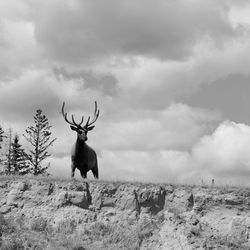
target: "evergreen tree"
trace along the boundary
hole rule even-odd
[[[1,145],[3,141],[4,136],[4,132],[1,126],[0,127],[0,150],[2,147],[2,145]]]
[[[12,157],[11,158],[12,152],[12,130],[10,127],[9,132],[7,136],[7,151],[5,157],[6,155],[6,160],[4,162],[5,168],[5,172],[7,175],[11,174],[13,170],[12,167],[11,159]]]
[[[12,143],[12,152],[11,157],[12,173],[16,174],[20,174],[23,175],[29,173],[29,166],[25,157],[26,155],[26,154],[19,142],[19,138],[17,134],[16,134]]]
[[[0,125],[0,151],[2,148],[3,139],[5,136],[4,135],[4,131]],[[1,166],[0,170],[0,174],[3,174],[4,172],[2,168],[3,164],[2,166],[3,160],[3,155],[1,150],[0,155],[0,168]]]
[[[50,139],[51,134],[50,130],[52,126],[50,125],[46,116],[42,114],[42,110],[38,109],[35,114],[34,119],[35,124],[34,126],[30,126],[25,130],[26,134],[22,134],[30,144],[32,148],[26,156],[26,157],[30,163],[30,172],[34,174],[34,175],[38,175],[46,172],[49,166],[50,165],[44,166],[41,165],[42,161],[49,157],[50,155],[47,150],[51,146],[52,146],[56,138],[52,139]]]

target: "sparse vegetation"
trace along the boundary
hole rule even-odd
[[[61,221],[58,226],[57,228],[57,232],[62,234],[65,235],[71,234],[75,231],[77,224],[75,220],[66,219],[66,220]]]
[[[42,232],[46,229],[47,225],[47,221],[46,218],[40,217],[38,217],[31,221],[31,229],[38,232]]]
[[[13,221],[9,220],[3,227],[2,234],[3,232],[1,249],[9,250],[20,249],[67,249],[106,250],[114,250],[118,249],[123,250],[135,250],[140,248],[142,241],[150,237],[155,229],[155,227],[146,228],[148,224],[138,226],[121,223],[108,223],[96,222],[87,227],[83,232],[79,234],[76,229],[76,224],[69,221],[66,221],[59,226],[59,228],[53,230],[46,222],[46,219],[40,219],[32,221],[30,229],[19,221]]]
[[[78,190],[78,186],[83,185],[82,181],[75,181],[70,184],[67,180],[35,177],[31,179],[24,176],[2,176],[0,180],[0,196],[7,197],[7,202],[0,201],[6,207],[10,197],[13,202],[10,210],[1,210],[0,212],[0,249],[40,249],[51,250],[55,249],[66,250],[118,250],[164,249],[249,249],[249,224],[248,215],[249,207],[246,197],[249,193],[249,188],[241,189],[233,188],[227,189],[222,187],[212,188],[192,187],[163,185],[159,186],[166,191],[165,204],[158,213],[152,213],[151,207],[160,202],[158,196],[159,185],[155,184],[119,182],[88,181],[89,194],[92,198],[90,207],[84,209],[73,204],[58,207],[56,201],[61,192],[86,192],[84,188]],[[196,212],[197,210],[190,211],[188,204],[191,191],[195,199],[196,207],[203,211]],[[114,206],[97,206],[104,200],[115,200]],[[56,183],[52,192],[48,192],[51,183]],[[145,196],[149,200],[154,200],[154,204],[150,202],[145,202]],[[124,206],[124,202],[131,202],[129,206]],[[141,194],[136,197],[133,192]],[[17,195],[17,199],[13,199],[13,195]],[[138,211],[135,206],[141,206]],[[29,188],[24,189],[25,183]],[[232,203],[229,208],[228,200]],[[137,203],[132,201],[137,198]],[[241,202],[231,202],[235,200]]]

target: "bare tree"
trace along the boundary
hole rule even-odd
[[[30,126],[25,130],[26,134],[22,134],[28,142],[29,142],[32,147],[26,155],[26,157],[30,163],[30,172],[34,174],[34,175],[38,175],[46,172],[49,166],[50,165],[44,166],[41,165],[42,161],[49,157],[50,155],[47,150],[51,146],[52,146],[56,138],[50,139],[51,134],[51,130],[50,132],[52,126],[50,125],[46,116],[42,114],[42,110],[38,109],[35,114],[34,119],[35,124],[34,126]]]

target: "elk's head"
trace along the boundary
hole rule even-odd
[[[62,109],[62,114],[66,122],[70,124],[70,127],[72,130],[77,132],[77,139],[83,142],[87,141],[87,133],[92,130],[95,126],[93,124],[95,123],[99,116],[99,109],[97,109],[97,103],[95,100],[95,106],[94,117],[90,122],[90,117],[88,117],[88,119],[85,125],[83,127],[82,124],[84,120],[84,116],[83,115],[80,123],[75,122],[74,116],[72,114],[72,121],[69,121],[67,117],[67,113],[64,110],[65,102],[63,102]]]

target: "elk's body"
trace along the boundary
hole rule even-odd
[[[71,155],[71,162],[72,160],[71,167],[71,176],[74,177],[75,169],[79,169],[80,172],[82,177],[85,178],[87,177],[87,173],[90,169],[91,170],[95,178],[98,178],[98,165],[96,152],[89,146],[88,146],[86,142],[88,138],[87,137],[87,133],[95,127],[93,126],[92,126],[97,119],[99,115],[99,110],[97,110],[97,104],[95,101],[95,108],[94,117],[91,122],[89,117],[86,124],[82,128],[81,124],[83,123],[84,118],[82,115],[82,121],[78,124],[74,121],[74,117],[72,114],[72,122],[70,122],[67,118],[67,113],[64,112],[64,107],[65,103],[63,103],[62,109],[62,113],[65,120],[65,121],[71,125],[70,128],[75,131],[77,132],[77,139],[75,143],[72,148]]]
[[[84,142],[81,141],[77,139],[75,143],[72,148],[71,154],[71,158],[72,162],[71,165],[72,173],[72,177],[74,177],[74,173],[76,168],[80,171],[82,177],[85,178],[87,177],[87,172],[92,169],[92,172],[95,178],[98,178],[98,167],[97,156],[94,150]]]

